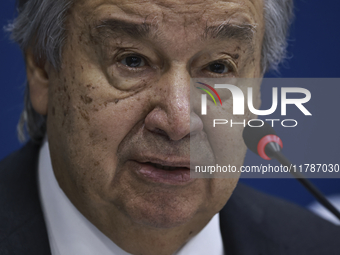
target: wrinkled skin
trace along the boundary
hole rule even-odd
[[[242,165],[246,149],[240,138],[240,130],[228,131],[220,140],[210,128],[205,129],[199,106],[190,108],[190,78],[261,77],[260,61],[263,32],[263,4],[261,0],[206,1],[184,0],[125,1],[111,0],[78,0],[69,13],[67,27],[67,39],[64,47],[61,70],[56,72],[47,62],[43,67],[35,66],[32,55],[27,51],[28,77],[33,105],[37,112],[47,115],[47,130],[53,168],[60,186],[72,202],[88,219],[121,248],[132,254],[172,254],[185,244],[191,237],[198,233],[225,204],[236,186],[238,179],[198,179],[184,184],[158,183],[135,173],[139,166],[134,161],[145,158],[165,158],[170,161],[188,161],[190,154],[189,139],[193,145],[201,141],[199,153],[209,155],[212,161],[219,162],[213,152],[222,150],[232,165]],[[251,48],[244,40],[237,38],[204,37],[204,29],[208,26],[216,26],[227,23],[234,24],[251,24],[254,28]],[[102,25],[102,21],[114,18],[137,24],[152,24],[148,35],[137,38],[110,29]],[[229,62],[222,74],[214,71],[210,64],[223,61]],[[136,67],[127,66],[127,57],[137,56],[145,62]],[[190,126],[190,117],[194,120]]]

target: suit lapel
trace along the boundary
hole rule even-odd
[[[279,255],[278,251],[283,251],[286,249],[282,245],[277,243],[268,235],[266,226],[265,211],[260,207],[257,204],[252,198],[251,190],[241,184],[239,184],[224,208],[220,211],[220,224],[225,253],[228,255],[273,255],[271,254]]]
[[[47,254],[51,254],[49,244],[47,232],[40,203],[37,181],[37,165],[40,145],[28,142],[22,149],[12,154],[0,163],[0,191],[1,195],[0,200],[1,207],[0,212],[0,254],[23,254],[28,255]]]

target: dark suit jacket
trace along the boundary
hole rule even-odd
[[[340,255],[340,228],[332,225],[309,212],[297,206],[269,196],[256,191],[243,185],[238,185],[229,201],[220,213],[221,231],[225,250],[228,255],[322,255]],[[29,142],[19,151],[12,154],[0,163],[0,255],[30,255],[51,254],[46,228],[41,208],[37,186],[37,167],[39,146]]]

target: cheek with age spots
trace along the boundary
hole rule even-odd
[[[90,96],[86,95],[85,96],[81,95],[80,97],[82,101],[86,104],[91,104],[93,100]]]

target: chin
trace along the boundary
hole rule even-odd
[[[155,228],[173,228],[188,223],[196,214],[198,212],[199,206],[196,201],[189,201],[186,199],[175,197],[171,197],[167,196],[163,197],[157,195],[148,195],[146,199],[140,198],[132,200],[125,204],[120,207],[124,214],[128,216],[130,220],[138,224]]]
[[[156,228],[161,228],[165,229],[178,227],[187,223],[194,217],[196,211],[184,210],[169,210],[161,208],[157,209],[154,208],[149,210],[145,209],[140,211],[138,215],[129,215],[135,218],[131,219],[140,224],[151,227]]]

